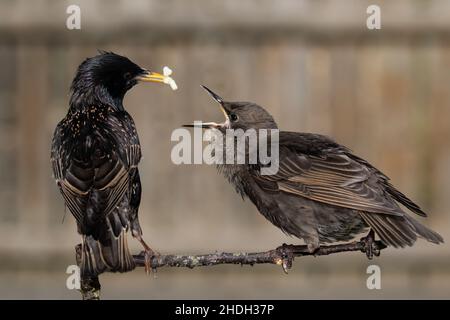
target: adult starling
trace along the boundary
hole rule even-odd
[[[150,267],[150,258],[155,254],[144,241],[138,219],[138,210],[141,198],[141,185],[138,167],[141,156],[141,149],[138,136],[133,119],[124,109],[123,100],[125,93],[140,81],[164,82],[166,76],[143,69],[125,57],[109,52],[101,51],[98,55],[87,59],[79,66],[71,87],[71,93],[68,113],[56,127],[52,141],[51,158],[54,176],[64,199],[66,205],[76,220],[78,231],[82,236],[81,275],[94,276],[106,271],[117,272],[125,272],[133,269],[135,265],[127,243],[127,233],[130,229],[132,234],[143,245],[146,255],[146,272]]]
[[[233,185],[240,194],[249,198],[263,216],[287,234],[303,239],[308,246],[309,251],[314,252],[321,244],[339,241],[347,241],[370,228],[368,235],[364,239],[368,258],[380,253],[373,244],[375,232],[385,245],[396,247],[412,246],[419,236],[435,244],[443,243],[443,238],[408,215],[398,204],[421,216],[426,216],[425,212],[390,183],[388,177],[365,160],[353,154],[349,149],[322,135],[317,134],[279,131],[279,167],[277,173],[270,175],[262,175],[260,170],[263,164],[219,164],[218,168]],[[212,122],[200,124],[201,127],[218,129],[224,134],[227,129],[257,130],[264,129],[279,129],[272,116],[264,109],[258,105],[250,102],[227,102],[207,88],[203,87],[219,104],[226,118],[226,122],[219,124]],[[224,154],[229,150],[224,142],[223,147]]]

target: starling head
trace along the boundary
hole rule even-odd
[[[143,69],[125,57],[109,52],[100,51],[98,55],[87,59],[79,66],[75,77],[70,88],[72,92],[70,106],[76,108],[88,104],[93,104],[98,102],[107,104],[113,107],[122,108],[122,103],[125,93],[140,81],[157,82],[163,83],[166,77],[160,74]]]
[[[222,123],[208,122],[202,122],[201,127],[206,128],[214,128],[223,131],[227,129],[240,129],[244,130],[251,129],[278,129],[277,125],[272,116],[262,107],[252,102],[229,102],[225,101],[219,96],[207,87],[202,85],[202,86],[212,97],[219,105],[225,117],[225,121]],[[197,126],[192,124],[184,126],[188,127]]]

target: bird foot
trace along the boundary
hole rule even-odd
[[[370,230],[370,231],[366,237],[361,238],[360,242],[363,246],[362,250],[360,251],[365,252],[368,259],[371,260],[373,259],[373,256],[380,256],[380,249],[375,241],[375,235],[373,230]]]
[[[144,261],[145,271],[148,276],[152,270],[153,271],[156,272],[156,267],[152,267],[151,262],[153,258],[158,257],[160,256],[159,252],[152,250],[148,244],[143,239],[141,234],[136,233],[134,235],[144,248],[144,249],[141,253],[141,255],[144,255]]]
[[[156,258],[160,256],[160,253],[149,248],[144,250],[139,254],[144,256],[144,266],[146,274],[149,275],[152,270],[155,272],[156,272],[156,268],[152,267],[152,259],[156,257]]]
[[[292,251],[292,245],[288,245],[284,243],[275,250],[278,252],[278,257],[276,260],[276,264],[281,265],[284,272],[284,273],[288,274],[288,270],[292,268],[292,264],[294,259],[294,255]]]

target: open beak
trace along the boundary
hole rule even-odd
[[[189,127],[198,128],[209,129],[218,128],[222,127],[222,124],[219,124],[215,122],[204,122],[198,121],[200,122],[195,122],[191,124],[182,125],[182,127]]]
[[[221,105],[223,105],[223,99],[211,90],[205,86],[203,85],[201,85],[202,88],[210,94],[213,99]]]
[[[225,117],[225,122],[221,123],[211,122],[195,122],[192,124],[183,125],[183,127],[194,127],[207,129],[211,129],[215,128],[216,129],[221,128],[228,127],[229,123],[229,118],[227,113],[224,107],[224,101],[221,97],[205,86],[201,84],[201,86],[204,90],[208,92],[208,93],[219,105]]]

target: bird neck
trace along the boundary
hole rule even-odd
[[[219,164],[215,166],[219,173],[221,173],[235,189],[237,193],[244,197],[246,196],[245,189],[245,178],[244,178],[247,174],[248,170],[248,166],[243,164],[242,165],[234,164]]]
[[[71,111],[78,111],[91,106],[95,106],[111,108],[117,111],[124,111],[123,102],[124,95],[120,95],[114,98],[104,87],[98,86],[93,86],[93,87],[82,89],[72,90],[69,103]]]

